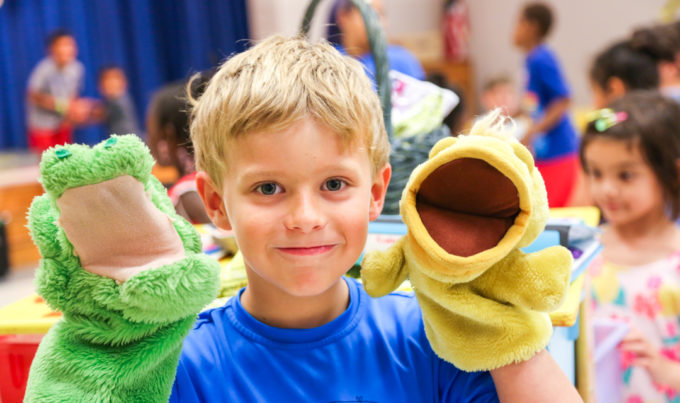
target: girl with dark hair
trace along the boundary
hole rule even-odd
[[[680,229],[675,222],[680,213],[680,105],[656,91],[634,91],[611,103],[610,107],[595,112],[582,138],[580,157],[591,195],[607,221],[602,227],[601,242],[604,248],[600,258],[590,266],[594,317],[615,319],[625,322],[631,330],[621,345],[623,367],[622,380],[622,401],[675,401],[679,396],[673,368],[679,368],[680,350]]]
[[[632,36],[631,41],[634,47],[643,51],[649,55],[656,63],[659,76],[659,87],[663,94],[680,102],[680,56],[680,32],[675,24],[666,24],[642,28],[635,31]]]
[[[180,179],[168,190],[168,194],[174,205],[177,213],[193,223],[209,223],[210,220],[206,213],[197,191],[195,181],[196,171],[193,146],[190,135],[189,127],[190,105],[188,101],[187,85],[184,81],[166,85],[155,93],[149,107],[146,123],[147,127],[149,147],[158,164],[164,166],[173,166],[178,172]],[[197,98],[207,84],[211,74],[202,73],[189,83],[193,98]]]
[[[591,66],[589,75],[593,94],[593,103],[596,108],[602,108],[614,100],[622,96],[629,91],[644,89],[657,89],[659,85],[659,75],[655,61],[644,49],[633,44],[631,40],[622,40],[611,45],[599,53],[595,58]]]

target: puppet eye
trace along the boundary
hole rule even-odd
[[[56,150],[55,154],[59,160],[62,160],[67,158],[71,156],[72,154],[69,150],[65,148],[61,148],[61,149]]]
[[[110,137],[105,143],[103,148],[108,149],[112,147],[116,144],[118,139],[114,137]]]

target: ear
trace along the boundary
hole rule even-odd
[[[225,230],[232,230],[228,217],[222,196],[218,189],[206,172],[202,171],[197,172],[196,180],[197,190],[205,207],[206,212],[211,221],[218,227]]]
[[[626,87],[623,81],[619,77],[613,76],[608,79],[607,84],[607,97],[611,100],[617,99],[623,96],[626,92]]]
[[[659,76],[662,83],[666,83],[669,81],[674,79],[678,74],[678,67],[675,62],[662,61],[658,63]]]
[[[387,189],[391,176],[391,165],[387,162],[377,173],[371,188],[371,198],[369,208],[369,220],[372,221],[378,218],[382,210]]]

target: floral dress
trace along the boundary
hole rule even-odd
[[[602,256],[598,256],[589,269],[591,280],[592,309],[594,317],[611,318],[624,321],[632,327],[637,329],[668,358],[680,361],[680,250],[664,259],[640,266],[630,267],[617,265],[604,261]],[[680,403],[680,391],[676,391],[666,386],[654,383],[644,368],[632,365],[633,356],[624,354],[622,358],[623,368],[623,401],[627,403],[660,403],[667,402]]]

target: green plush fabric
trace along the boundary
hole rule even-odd
[[[42,256],[36,278],[38,291],[52,308],[62,311],[65,316],[47,334],[40,345],[31,367],[25,398],[26,402],[109,402],[168,401],[184,338],[192,327],[198,312],[217,296],[219,268],[217,261],[201,253],[200,238],[189,223],[176,214],[163,186],[151,174],[153,160],[144,144],[135,135],[115,136],[91,148],[83,145],[58,146],[44,152],[40,166],[41,181],[46,191],[44,195],[35,198],[29,211],[29,230]],[[56,201],[68,189],[104,182],[127,174],[140,181],[154,205],[170,218],[185,250],[185,257],[180,260],[138,273],[123,283],[83,270],[72,244],[59,224],[60,213]]]

